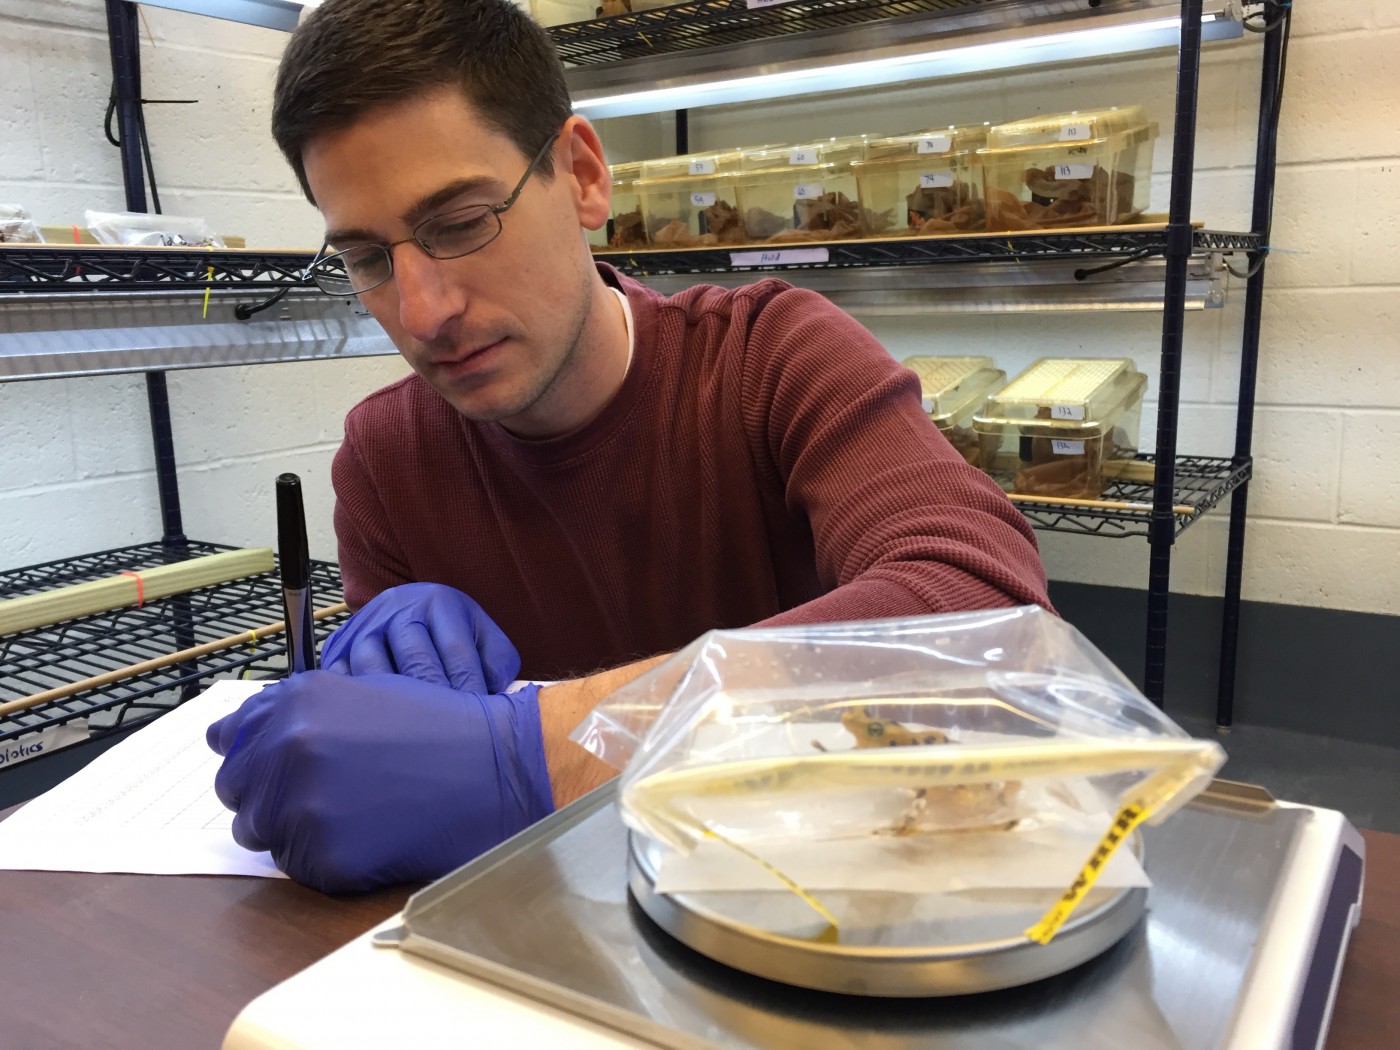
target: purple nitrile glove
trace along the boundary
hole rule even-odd
[[[467,693],[400,675],[348,676],[309,670],[267,686],[207,729],[206,741],[224,760],[214,782],[218,798],[235,813],[232,837],[245,849],[270,850],[277,867],[297,881],[325,892],[349,892],[440,877],[551,812],[552,799],[541,734],[537,685],[509,694]]]
[[[420,582],[401,585],[381,592],[333,633],[322,649],[321,666],[341,675],[398,674],[472,693],[498,693],[514,680],[520,668],[520,657],[510,640],[471,597],[446,585]]]

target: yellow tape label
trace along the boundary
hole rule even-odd
[[[705,828],[703,832],[705,837],[714,839],[728,846],[754,862],[776,878],[787,888],[829,923],[829,928],[820,935],[817,939],[824,943],[839,943],[839,920],[820,901],[791,878],[772,864],[743,846],[711,828]]]
[[[1096,882],[1109,860],[1121,845],[1150,814],[1152,810],[1140,802],[1131,802],[1121,808],[1111,826],[1099,842],[1076,878],[1063,895],[1041,920],[1024,932],[1027,937],[1038,944],[1048,944]]]

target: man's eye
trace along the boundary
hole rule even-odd
[[[436,233],[440,236],[453,237],[479,231],[486,224],[486,217],[484,213],[476,213],[465,216],[459,216],[444,220],[437,226]]]
[[[383,257],[377,253],[364,256],[349,257],[348,264],[350,269],[358,273],[367,273],[382,270],[383,266]]]

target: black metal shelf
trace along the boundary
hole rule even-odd
[[[154,601],[140,607],[126,607],[0,637],[0,704],[200,644],[249,631],[282,619],[281,586],[276,572],[269,572]],[[267,672],[285,671],[285,642],[281,635],[160,669],[0,717],[0,744],[87,717],[92,738],[154,717],[196,693],[215,676],[227,677],[273,661]],[[222,545],[194,542],[174,551],[157,542],[130,546],[0,573],[0,600],[121,573],[232,549]],[[313,561],[312,593],[320,607],[342,599],[342,585],[336,565]],[[343,614],[316,622],[318,644],[347,616]]]
[[[1130,260],[1165,255],[1168,237],[1165,226],[1153,225],[1137,229],[1120,227],[1078,231],[1026,232],[956,236],[909,237],[770,245],[759,244],[687,249],[661,249],[645,251],[597,251],[594,256],[633,276],[721,273],[739,270],[750,272],[998,261],[1012,263],[1029,261],[1101,258]],[[1262,239],[1255,233],[1193,229],[1193,251],[1226,253],[1262,251]],[[772,255],[772,260],[736,268],[732,258],[735,253]],[[825,249],[825,260],[784,262],[783,255],[810,254],[811,249]]]
[[[634,276],[823,268],[884,267],[968,261],[1018,262],[1040,260],[1161,256],[1167,249],[1166,227],[1155,224],[1074,231],[1027,232],[800,243],[777,245],[758,244],[690,249],[597,252],[595,256]],[[88,246],[71,247],[0,245],[0,296],[9,293],[91,290],[105,292],[159,289],[193,291],[315,286],[301,275],[314,256],[313,252],[198,251],[161,248],[118,249]],[[1260,252],[1263,240],[1255,233],[1195,229],[1192,244],[1196,252]],[[824,262],[789,263],[777,262],[739,268],[732,265],[732,253],[784,253],[824,248],[828,257]]]
[[[797,0],[751,9],[744,0],[693,0],[688,3],[549,27],[549,32],[563,61],[577,65],[590,65],[748,43],[764,39],[835,30],[910,16],[936,15],[940,16],[975,15],[1014,6],[1017,0]],[[1057,0],[1058,14],[1093,10],[1098,0]]]
[[[311,251],[207,250],[167,248],[121,248],[86,245],[65,246],[0,244],[0,293],[68,291],[89,287],[104,291],[139,289],[202,290],[313,287],[301,274],[314,257]]]
[[[1177,536],[1251,477],[1251,462],[1238,463],[1228,458],[1177,455],[1175,462],[1173,501],[1175,505],[1193,507],[1193,513],[1176,515]],[[1148,536],[1152,519],[1151,510],[1096,509],[1088,510],[1018,500],[1016,506],[1038,530],[1113,537]],[[1110,483],[1099,499],[1106,501],[1151,504],[1154,496],[1152,482],[1119,480]],[[1155,455],[1141,454],[1134,462],[1155,464]]]

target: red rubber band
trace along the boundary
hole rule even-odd
[[[132,577],[136,581],[137,591],[137,608],[144,606],[144,581],[139,573],[130,571],[123,571],[120,575]]]
[[[79,229],[80,228],[73,224],[71,228],[74,236],[74,244],[82,244],[82,238]]]

